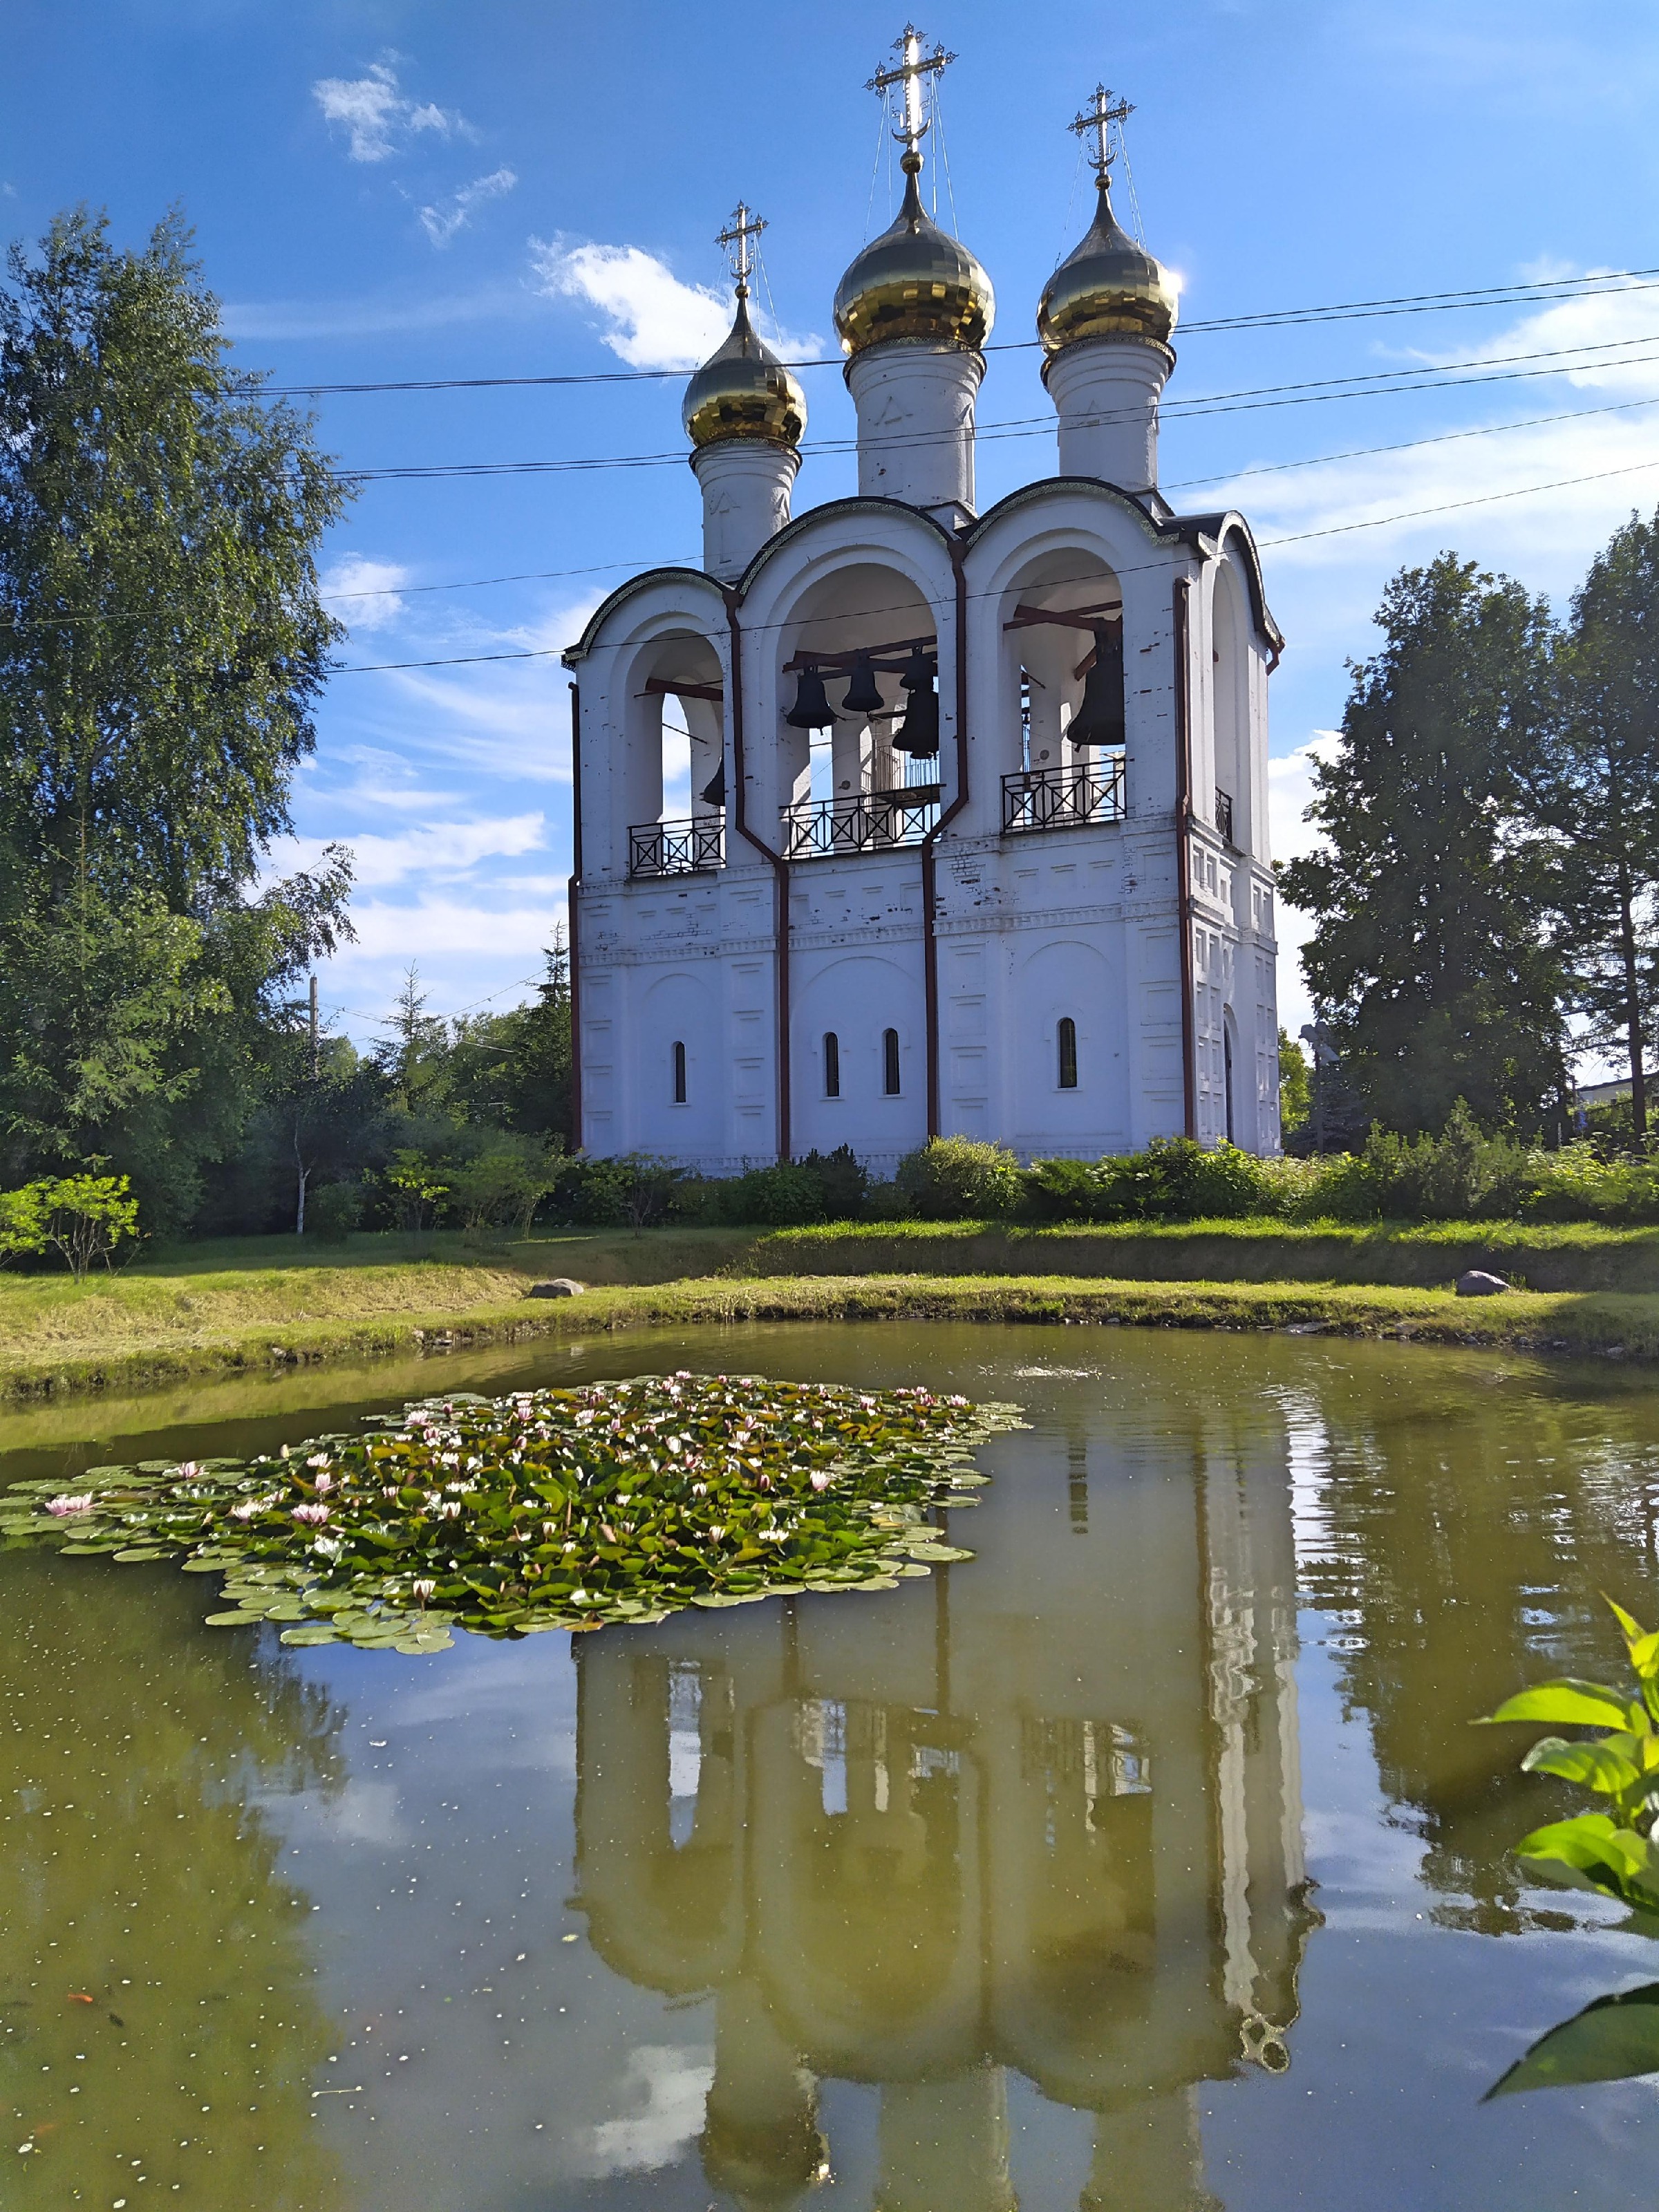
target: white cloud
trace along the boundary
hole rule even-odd
[[[364,336],[440,328],[463,323],[525,319],[537,311],[520,283],[486,285],[473,291],[422,299],[366,299],[360,296],[343,301],[289,301],[231,302],[223,307],[221,321],[232,338],[288,340]]]
[[[468,821],[444,819],[432,824],[388,835],[377,832],[345,834],[340,841],[349,843],[356,862],[355,881],[359,888],[383,889],[415,878],[424,883],[466,874],[486,858],[515,857],[544,848],[545,816],[540,811]],[[314,866],[326,841],[319,837],[289,840],[283,848],[283,866],[292,864]]]
[[[592,2129],[586,2163],[592,2176],[657,2169],[676,2161],[704,2125],[706,2100],[714,2077],[711,2050],[643,2045],[629,2052],[623,2087],[637,2108],[629,2116],[599,2124]]]
[[[346,131],[350,158],[360,162],[378,162],[389,158],[410,135],[433,131],[446,138],[456,134],[472,135],[463,117],[429,103],[417,103],[403,94],[395,70],[386,61],[371,64],[366,75],[357,79],[325,78],[313,83],[313,94],[327,122]]]
[[[583,301],[606,319],[604,343],[628,365],[640,368],[690,369],[699,365],[723,340],[730,327],[732,307],[721,293],[680,282],[663,261],[636,246],[569,242],[560,237],[550,243],[532,238],[530,245],[539,289],[552,296]]]
[[[1319,834],[1304,817],[1314,792],[1313,772],[1317,763],[1334,758],[1341,743],[1337,732],[1317,730],[1305,744],[1268,762],[1268,806],[1270,847],[1274,860],[1288,860],[1309,853],[1320,842]],[[1280,1023],[1294,1036],[1313,1018],[1313,1007],[1300,968],[1300,953],[1314,930],[1312,919],[1280,900],[1278,915],[1278,1000]]]
[[[352,553],[337,560],[320,578],[320,592],[331,612],[355,634],[372,632],[392,625],[403,613],[405,604],[399,592],[409,579],[408,568],[398,563]]]
[[[420,220],[434,247],[445,247],[459,230],[469,226],[474,210],[491,200],[504,196],[514,188],[518,180],[515,173],[505,166],[488,175],[483,176],[442,202],[419,209]]]
[[[423,897],[410,904],[373,899],[351,907],[357,942],[334,958],[334,973],[384,965],[388,997],[397,975],[414,958],[423,973],[455,955],[464,958],[466,975],[494,975],[504,962],[533,977],[543,951],[564,915],[564,885],[562,880],[544,885],[544,896],[508,907],[460,896]]]

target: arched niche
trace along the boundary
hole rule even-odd
[[[1077,1150],[1093,1151],[1101,1133],[1119,1122],[1125,1018],[1121,989],[1114,990],[1112,968],[1099,949],[1079,938],[1045,942],[1018,964],[1014,981],[1018,1048],[1013,1056],[1017,1134],[1020,1144],[1066,1154]],[[1060,1024],[1073,1024],[1073,1083],[1062,1083]]]
[[[699,632],[673,629],[636,645],[618,673],[623,685],[621,746],[613,767],[613,833],[626,872],[649,875],[686,873],[720,864],[723,820],[724,676],[720,659],[709,639]],[[654,837],[648,834],[655,825],[669,834]]]
[[[720,1010],[715,994],[696,975],[677,970],[653,982],[641,1001],[634,1059],[640,1092],[641,1126],[648,1134],[648,1149],[676,1159],[723,1152],[727,1062],[720,1044]]]
[[[1230,842],[1243,851],[1253,850],[1251,747],[1249,743],[1250,629],[1242,584],[1231,562],[1218,563],[1214,575],[1212,624],[1212,679],[1215,815],[1218,829],[1231,830]],[[1206,794],[1194,794],[1200,811],[1206,811]]]
[[[1122,811],[1126,698],[1122,587],[1114,569],[1097,550],[1084,545],[1052,544],[1020,567],[1002,592],[1000,604],[999,708],[990,733],[998,775],[1030,776],[1043,793],[1028,827],[1054,826],[1073,820],[1114,818]],[[1093,677],[1092,698],[1107,705],[1110,742],[1079,744],[1071,734]],[[1097,635],[1104,642],[1105,658],[1096,676]]]
[[[866,558],[832,568],[805,585],[775,622],[775,728],[773,750],[776,803],[781,809],[835,803],[848,808],[877,793],[939,786],[940,756],[915,757],[893,743],[902,731],[909,698],[901,681],[903,662],[915,647],[936,659],[939,647],[937,617],[916,580],[896,565]],[[795,704],[804,666],[817,665],[835,719],[828,727],[811,732],[791,726],[784,718]],[[854,676],[853,657],[863,651],[874,655],[871,674],[881,705],[869,711],[845,707]]]

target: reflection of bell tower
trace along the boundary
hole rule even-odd
[[[851,1598],[813,1598],[581,1640],[577,1875],[599,1955],[629,1979],[674,1994],[714,1994],[716,2062],[700,2148],[709,2182],[752,2206],[794,2204],[835,2162],[821,2136],[817,2084],[828,2077],[878,2087],[880,2212],[1015,2212],[1007,2109],[1011,2071],[1053,2104],[1094,2114],[1094,2156],[1082,2212],[1216,2212],[1205,2185],[1194,2086],[1252,2064],[1284,2068],[1306,1931],[1293,1672],[1295,1582],[1285,1435],[1273,1421],[1237,1430],[1172,1393],[1121,1434],[1103,1431],[1097,1405],[985,1451],[1000,1472],[974,1516],[976,1564],[883,1595],[878,1617]]]

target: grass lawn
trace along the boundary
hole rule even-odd
[[[1659,1238],[1653,1231],[1294,1230],[1274,1224],[1201,1224],[1182,1229],[1029,1231],[971,1224],[876,1224],[826,1231],[673,1231],[553,1232],[495,1250],[470,1248],[459,1238],[361,1235],[337,1247],[273,1238],[198,1244],[78,1285],[62,1274],[0,1274],[0,1401],[149,1387],[320,1361],[346,1361],[601,1329],[767,1319],[915,1317],[1314,1331],[1659,1358],[1659,1292],[1620,1287],[1621,1276],[1659,1285]],[[1482,1301],[1458,1300],[1443,1286],[1461,1267],[1525,1250],[1534,1283],[1541,1261],[1592,1279],[1577,1287],[1529,1288]],[[592,1287],[580,1298],[531,1302],[524,1294],[534,1279],[568,1273]],[[1334,1255],[1350,1275],[1366,1266],[1381,1279],[1339,1279]],[[1389,1269],[1414,1269],[1428,1281],[1389,1279]]]

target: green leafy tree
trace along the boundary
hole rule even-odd
[[[453,1023],[450,1063],[454,1090],[469,1119],[525,1134],[560,1139],[568,1148],[573,1137],[571,1007],[568,957],[562,929],[545,954],[545,972],[534,1000],[501,1013],[461,1018]]]
[[[1307,1124],[1311,1115],[1312,1094],[1309,1064],[1299,1043],[1281,1026],[1279,1034],[1279,1101],[1281,1136],[1287,1138],[1298,1134]]]
[[[247,894],[270,839],[288,828],[290,778],[314,743],[312,714],[339,631],[318,598],[314,553],[347,497],[314,445],[310,420],[261,395],[258,379],[234,368],[182,222],[170,216],[137,252],[115,247],[104,219],[82,210],[55,221],[33,258],[15,247],[0,294],[0,1139],[14,1173],[107,1153],[177,1217],[193,1204],[195,1163],[229,1144],[252,1107],[264,1000],[301,936],[314,951],[339,933],[349,877],[337,854],[319,874],[252,903]]]
[[[1656,957],[1656,927],[1659,921],[1659,512],[1650,523],[1634,514],[1594,562],[1572,604],[1571,625],[1559,656],[1561,713],[1536,781],[1539,813],[1558,838],[1559,895],[1571,953],[1575,1004],[1588,1018],[1583,1043],[1622,1048],[1632,1073],[1631,1122],[1638,1140],[1647,1133],[1646,1060],[1659,1012],[1659,958]]]
[[[1401,1132],[1439,1128],[1461,1095],[1481,1123],[1533,1126],[1564,1075],[1563,960],[1551,930],[1553,887],[1547,857],[1530,811],[1529,788],[1542,755],[1552,702],[1549,615],[1518,584],[1444,553],[1425,568],[1402,571],[1388,587],[1378,617],[1385,644],[1374,659],[1354,666],[1338,756],[1317,766],[1311,817],[1323,834],[1324,848],[1283,869],[1285,896],[1317,919],[1303,963],[1315,997],[1327,1005],[1345,1076],[1371,1115]]]
[[[107,1267],[123,1243],[137,1240],[139,1207],[131,1195],[128,1177],[83,1176],[40,1180],[12,1193],[0,1194],[0,1253],[32,1255],[56,1250],[79,1282],[100,1259]]]

